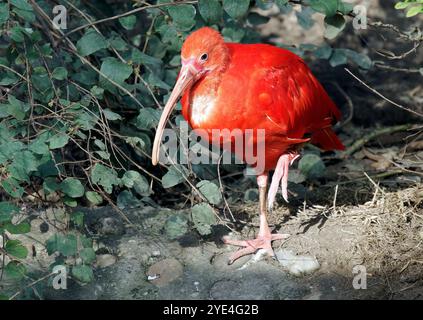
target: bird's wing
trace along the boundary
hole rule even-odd
[[[343,147],[331,129],[331,125],[341,118],[341,114],[322,86],[301,58],[289,51],[268,45],[241,45],[231,44],[230,47],[232,54],[231,67],[233,75],[239,78],[245,75],[248,79],[248,92],[245,107],[248,111],[248,117],[252,117],[258,121],[263,121],[262,126],[268,128],[293,139],[301,139],[307,134],[311,135],[311,141],[325,149],[338,149]]]

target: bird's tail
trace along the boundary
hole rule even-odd
[[[311,143],[317,146],[326,151],[333,150],[345,150],[345,147],[339,139],[333,130],[329,127],[321,129],[320,129],[314,132],[313,133],[311,137]]]

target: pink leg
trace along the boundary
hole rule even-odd
[[[288,192],[287,188],[288,182],[288,176],[289,166],[293,164],[293,162],[299,157],[299,153],[293,152],[292,153],[288,153],[281,156],[278,161],[271,183],[268,194],[268,206],[269,210],[272,210],[276,195],[280,184],[282,189],[282,195],[285,201],[288,202]]]
[[[250,254],[255,253],[257,250],[262,249],[266,250],[267,254],[273,258],[274,254],[271,244],[272,241],[277,240],[284,240],[290,236],[287,234],[272,234],[267,222],[266,213],[267,215],[266,196],[267,182],[268,178],[267,174],[256,177],[259,186],[260,208],[260,226],[259,233],[256,239],[252,240],[231,240],[225,237],[223,240],[226,244],[229,244],[237,246],[244,247],[231,255],[229,262],[230,265],[236,260],[241,257]]]

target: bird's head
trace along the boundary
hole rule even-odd
[[[181,55],[181,68],[178,79],[161,115],[154,140],[152,156],[152,162],[154,166],[158,163],[159,155],[159,148],[165,125],[178,100],[184,93],[188,89],[201,79],[213,73],[216,73],[226,68],[229,60],[229,56],[228,49],[220,33],[211,28],[205,27],[196,31],[189,35],[182,46]]]

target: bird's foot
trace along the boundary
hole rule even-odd
[[[280,157],[274,172],[268,194],[268,209],[272,211],[273,203],[274,203],[279,186],[280,184],[282,191],[282,195],[285,201],[288,202],[288,192],[287,188],[288,184],[288,176],[289,166],[293,164],[294,161],[298,159],[300,155],[296,152],[288,152]]]
[[[271,242],[277,240],[285,240],[291,235],[287,234],[270,234],[270,233],[264,236],[259,235],[256,239],[250,240],[232,240],[227,237],[222,238],[225,244],[235,245],[233,246],[245,247],[240,249],[234,253],[230,256],[228,264],[232,264],[236,260],[246,255],[252,254],[261,249],[265,250],[265,252],[268,256],[273,257],[275,256],[274,252],[271,245]]]

